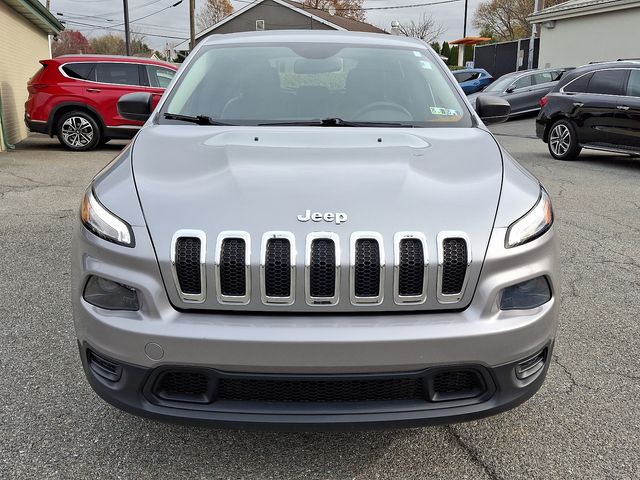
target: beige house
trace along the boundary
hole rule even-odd
[[[39,59],[51,58],[49,39],[48,35],[56,35],[65,28],[38,0],[0,0],[0,45],[2,49],[0,56],[0,151],[6,149],[8,145],[17,143],[27,137],[27,130],[23,120],[24,116],[24,104],[28,96],[26,85],[27,81],[39,68]]]
[[[597,61],[616,60],[620,58],[640,58],[640,0],[570,0],[554,6],[546,8],[528,17],[530,23],[539,25],[540,37],[540,50],[538,64],[539,68],[577,66]]]

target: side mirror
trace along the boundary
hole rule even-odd
[[[483,95],[478,97],[477,96],[475,110],[485,124],[492,124],[505,122],[509,117],[511,110],[510,104],[503,98],[489,95]]]
[[[125,119],[144,122],[149,118],[153,109],[153,97],[151,93],[141,92],[137,92],[124,95],[119,99],[117,105],[118,113]]]
[[[505,93],[511,93],[516,89],[512,86],[508,88],[505,91]]]

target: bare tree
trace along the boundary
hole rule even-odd
[[[480,31],[482,36],[486,36],[498,41],[505,41],[514,40],[531,36],[531,26],[526,19],[533,12],[535,0],[486,0],[479,5],[474,15],[473,24]],[[562,3],[567,0],[545,0],[544,5],[546,7]]]
[[[417,21],[413,20],[399,24],[398,31],[403,35],[409,37],[414,37],[422,40],[427,43],[431,43],[437,40],[447,30],[434,19],[432,15],[424,13]]]
[[[329,11],[331,7],[335,8],[336,15],[355,20],[364,22],[366,19],[366,11],[362,9],[364,0],[304,0],[302,5],[309,7]]]
[[[233,12],[234,8],[230,1],[231,0],[206,0],[205,4],[198,10],[196,21],[198,30],[203,30],[215,24]]]

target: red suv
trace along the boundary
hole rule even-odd
[[[133,57],[90,55],[66,55],[41,61],[42,67],[28,82],[29,97],[25,104],[25,122],[30,131],[57,136],[60,142],[69,149],[83,151],[92,149],[114,138],[131,138],[143,123],[125,119],[117,112],[117,101],[124,94],[135,92],[152,92],[155,106],[177,70],[176,66],[164,62]]]

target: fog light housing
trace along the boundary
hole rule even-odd
[[[551,299],[551,292],[548,280],[545,276],[540,276],[533,279],[522,282],[504,289],[501,296],[499,305],[501,310],[532,309],[544,304]]]
[[[83,297],[88,303],[101,308],[113,310],[138,311],[140,306],[136,289],[132,287],[115,282],[102,277],[94,276],[90,276],[87,282],[84,290]]]

